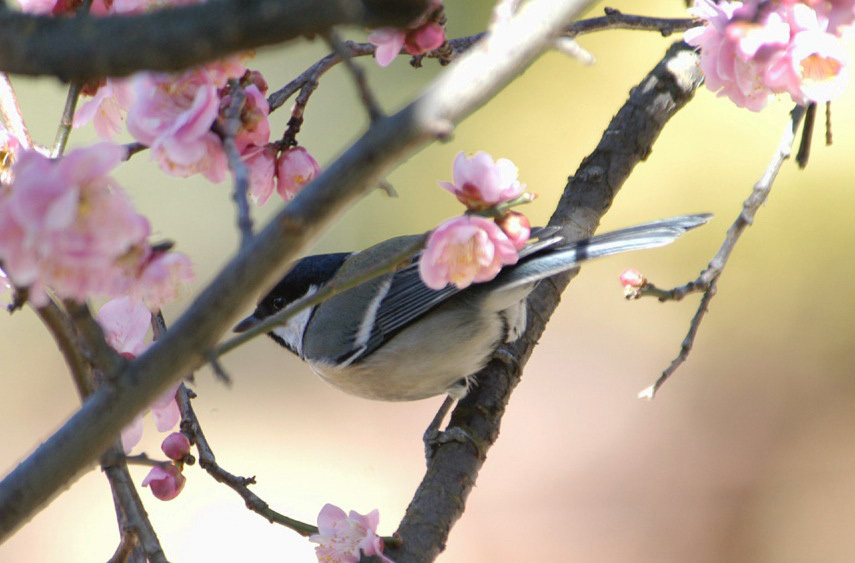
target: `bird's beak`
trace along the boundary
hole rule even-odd
[[[237,325],[235,325],[232,330],[236,333],[241,333],[246,331],[252,328],[258,324],[261,320],[253,314],[241,320]]]

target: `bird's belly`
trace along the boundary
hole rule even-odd
[[[457,325],[440,315],[433,318],[438,324],[433,330],[422,331],[427,327],[420,327],[419,337],[407,330],[402,331],[385,346],[345,369],[315,361],[308,362],[313,370],[330,384],[348,393],[370,399],[392,401],[405,401],[421,399],[450,392],[458,396],[465,394],[466,385],[461,384],[485,366],[504,334],[502,322],[478,322],[473,325],[470,317],[464,329],[461,323]],[[428,334],[429,338],[422,338],[421,334]]]

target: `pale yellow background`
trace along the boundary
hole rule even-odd
[[[851,90],[834,107],[835,145],[823,147],[821,125],[807,171],[787,162],[769,200],[734,253],[690,358],[652,404],[635,398],[676,355],[698,301],[697,295],[679,304],[624,301],[617,277],[626,267],[637,267],[662,286],[685,283],[706,265],[773,152],[792,104],[784,98],[757,115],[704,91],[667,126],[648,161],[638,166],[602,226],[606,229],[687,212],[715,212],[715,221],[669,248],[612,258],[587,266],[571,286],[532,359],[508,409],[501,432],[440,561],[722,562],[855,561],[855,414],[853,286],[855,107]],[[380,508],[380,533],[393,532],[424,470],[421,434],[441,399],[402,404],[370,403],[330,388],[264,338],[224,358],[235,385],[226,389],[205,369],[196,374],[196,409],[221,464],[233,473],[258,476],[255,490],[278,511],[311,522],[326,502],[365,513]],[[389,174],[400,199],[371,194],[317,244],[317,251],[351,250],[394,235],[425,230],[461,210],[435,183],[450,178],[454,153],[481,150],[512,159],[539,200],[527,209],[534,222],[542,224],[580,160],[590,151],[629,90],[659,59],[673,39],[646,32],[605,32],[580,39],[599,61],[589,69],[560,54],[548,53],[496,99],[458,127],[449,143],[432,145]],[[141,492],[169,559],[176,561],[314,561],[311,543],[247,511],[238,497],[194,466],[187,469],[187,489],[175,500],[164,504]],[[76,395],[54,344],[29,309],[0,320],[0,472],[6,473],[77,408]],[[170,322],[236,250],[230,185],[163,177],[143,152],[117,173],[141,212],[150,217],[157,238],[171,238],[195,260],[198,278],[187,299],[166,310]],[[118,540],[107,480],[94,468],[0,548],[0,562],[106,561]],[[326,165],[364,128],[365,117],[349,80],[340,67],[324,78],[309,107],[300,141]],[[397,109],[437,72],[434,62],[413,71],[403,57],[385,71],[362,59],[385,109]],[[64,93],[55,81],[18,81],[25,111],[38,142],[51,142]],[[252,64],[264,71],[273,89],[279,87],[324,53],[321,42],[303,43],[261,53]],[[482,30],[490,2],[447,2],[452,37]],[[666,16],[682,16],[681,0],[609,3],[627,11]],[[160,439],[149,421],[143,450],[156,455]],[[280,204],[274,201],[253,213],[260,223]],[[273,131],[283,131],[287,108],[273,116]],[[94,139],[89,129],[73,134],[74,146]]]

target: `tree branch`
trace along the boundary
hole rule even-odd
[[[589,4],[590,0],[535,0],[526,4],[517,16],[486,38],[479,49],[471,50],[443,72],[421,96],[398,113],[375,121],[364,135],[295,198],[215,277],[165,336],[141,356],[111,375],[113,385],[104,385],[93,393],[78,412],[0,483],[0,541],[6,538],[64,487],[88,468],[139,410],[150,403],[170,385],[206,361],[206,355],[240,312],[249,306],[258,292],[270,286],[319,233],[360,197],[374,190],[378,179],[393,166],[441,134],[447,134],[453,124],[472,113],[520,73],[556,38],[564,23],[571,20]]]
[[[0,10],[0,71],[30,75],[52,75],[66,81],[79,81],[110,76],[125,76],[140,70],[176,71],[237,52],[324,32],[337,25],[350,24],[367,27],[404,25],[427,8],[427,0],[211,0],[205,3],[160,9],[146,14],[99,17],[86,16],[71,18],[26,15],[8,10]]]
[[[428,464],[428,469],[397,531],[403,541],[399,547],[390,546],[386,554],[398,563],[432,561],[442,550],[452,526],[461,515],[489,448],[497,439],[501,420],[512,390],[520,380],[522,370],[560,299],[560,294],[577,272],[573,271],[548,279],[528,299],[528,325],[525,337],[508,347],[505,359],[495,359],[477,375],[479,384],[474,386],[453,412],[448,428],[464,430],[471,440],[448,440],[438,445]],[[571,241],[591,235],[635,165],[649,155],[653,143],[669,119],[690,100],[701,79],[697,56],[691,48],[679,42],[672,46],[654,70],[630,93],[630,97],[609,125],[595,151],[585,158],[565,189],[549,225],[561,226],[564,235]]]

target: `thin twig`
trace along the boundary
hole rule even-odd
[[[108,479],[120,514],[120,525],[123,533],[127,530],[131,530],[138,536],[140,545],[148,561],[153,562],[168,562],[155,531],[144,508],[128,470],[120,442],[117,441],[101,458],[101,467]]]
[[[807,106],[804,119],[804,123],[802,129],[802,134],[795,160],[801,170],[807,166],[809,160],[811,149],[813,134],[815,128],[817,105],[815,102],[810,102]]]
[[[238,80],[232,79],[229,83],[229,93],[231,99],[225,114],[225,120],[221,127],[222,141],[234,179],[233,198],[236,203],[238,212],[238,218],[237,222],[241,238],[240,247],[245,248],[253,237],[253,226],[248,203],[249,179],[249,171],[236,145],[235,138],[241,126],[241,115],[246,99],[245,93]]]
[[[328,282],[316,292],[293,302],[279,312],[266,318],[253,327],[222,343],[212,350],[209,359],[219,357],[257,336],[268,332],[273,328],[284,323],[290,318],[305,309],[327,300],[334,296],[374,278],[394,271],[400,268],[401,263],[417,253],[425,244],[427,237],[426,233],[414,239],[412,243],[400,252],[388,257],[378,264],[369,269],[355,273],[348,277]]]
[[[611,11],[605,16],[581,20],[567,25],[564,29],[563,35],[572,38],[599,31],[614,29],[656,31],[665,36],[697,26],[698,21],[688,18],[656,18]],[[304,106],[321,76],[331,68],[342,61],[342,56],[337,52],[324,57],[282,88],[270,94],[268,100],[271,112],[282,106],[285,102],[298,91],[302,91],[308,87],[309,91],[300,105]],[[420,66],[420,61],[425,58],[443,58],[450,61],[458,57],[487,35],[487,31],[480,33],[450,40],[446,43],[451,52],[441,54],[438,50],[414,57],[415,66]],[[340,46],[350,58],[375,54],[376,47],[369,43],[361,43],[350,41],[343,41]]]
[[[767,198],[777,175],[786,159],[789,158],[798,128],[805,114],[805,107],[797,105],[791,112],[791,118],[762,177],[754,186],[751,194],[743,203],[743,208],[727,232],[725,239],[716,254],[696,280],[668,291],[657,290],[648,294],[658,296],[660,301],[680,300],[690,293],[705,292],[704,296],[691,322],[687,336],[683,341],[678,355],[653,384],[639,393],[640,398],[652,399],[664,383],[687,358],[692,346],[700,324],[706,314],[710,301],[715,294],[717,281],[724,269],[731,254],[745,229],[753,223],[757,212]],[[643,287],[640,294],[646,294]]]
[[[132,553],[138,544],[138,537],[135,531],[130,529],[121,531],[120,542],[112,557],[108,561],[108,563],[124,563],[128,561]]]
[[[341,39],[335,31],[332,30],[325,35],[325,39],[328,44],[344,63],[352,77],[360,95],[360,99],[367,111],[371,122],[375,121],[384,115],[376,98],[367,83],[363,69],[356,64]]]
[[[106,343],[103,330],[91,313],[88,306],[69,299],[63,302],[69,317],[83,343],[83,349],[89,362],[105,375],[115,373],[128,362]]]
[[[56,135],[54,145],[50,155],[54,158],[58,158],[64,153],[71,130],[73,126],[73,120],[77,104],[82,88],[82,84],[75,82],[70,85],[68,89],[66,100]]]
[[[203,468],[217,481],[226,485],[236,492],[244,501],[247,508],[257,513],[270,522],[279,524],[295,531],[303,536],[307,536],[318,533],[317,527],[288,517],[270,508],[267,502],[251,491],[247,485],[256,484],[255,477],[246,478],[235,475],[225,470],[217,464],[215,456],[202,430],[191,404],[191,399],[196,395],[182,383],[178,390],[176,397],[182,417],[181,424],[182,432],[191,437],[191,441],[195,443],[199,456],[199,465]]]
[[[69,318],[65,312],[50,298],[45,306],[34,310],[52,335],[65,360],[81,400],[88,396],[93,391],[93,384],[90,374],[88,363],[81,352],[81,345]]]

